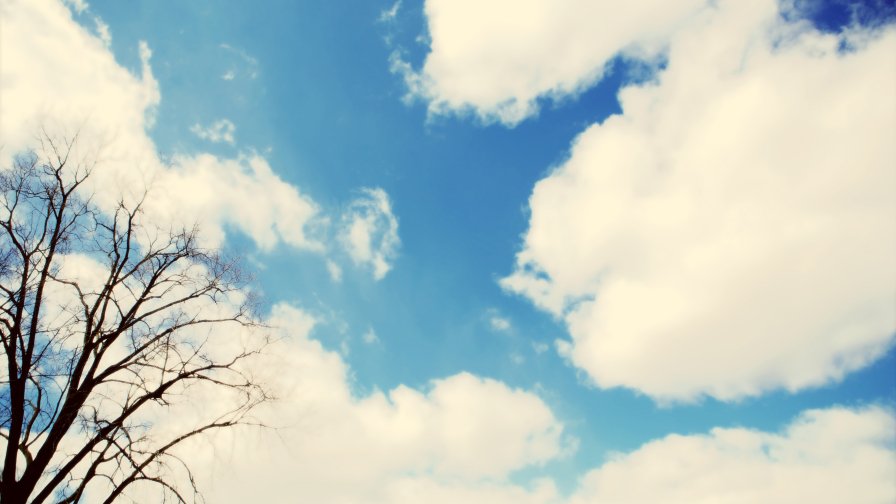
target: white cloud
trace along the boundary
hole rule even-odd
[[[392,57],[392,70],[404,77],[410,96],[427,101],[430,114],[473,113],[486,122],[498,121],[511,126],[538,112],[540,98],[560,99],[577,93],[595,83],[602,75],[609,59],[635,42],[659,44],[672,28],[708,2],[704,0],[643,0],[636,2],[597,2],[586,0],[426,0],[425,11],[431,41],[430,51],[421,69],[415,70],[395,52]]]
[[[254,417],[272,428],[237,428],[187,442],[176,453],[189,464],[209,503],[305,501],[326,504],[361,502],[373,504],[450,503],[495,504],[686,503],[727,504],[807,502],[873,504],[891,503],[896,497],[896,418],[891,410],[873,406],[858,409],[838,408],[805,411],[779,434],[739,428],[714,428],[708,434],[671,435],[647,443],[629,453],[619,453],[583,476],[569,497],[562,497],[551,479],[537,478],[525,485],[510,481],[516,470],[544,464],[563,456],[576,446],[545,403],[534,393],[464,373],[433,381],[422,390],[400,385],[387,392],[353,393],[351,373],[343,358],[309,337],[316,320],[290,305],[277,304],[266,322],[275,330],[272,346],[252,363],[253,375],[279,398],[256,411]],[[152,422],[161,413],[165,420],[155,422],[153,434],[163,440],[222,407],[229,398],[193,388],[191,393],[138,420]],[[215,333],[216,349],[246,337],[231,331],[268,331],[267,327],[241,328],[225,326]],[[88,271],[99,263],[83,257],[69,257],[65,269],[95,279]],[[139,502],[157,500],[134,489],[132,496]]]
[[[104,144],[103,158],[131,162],[154,158],[154,148],[144,129],[160,100],[158,85],[148,64],[148,49],[141,48],[141,75],[136,77],[117,64],[104,43],[75,23],[69,10],[57,2],[28,2],[15,0],[4,4],[4,29],[0,31],[0,45],[4,62],[0,69],[2,78],[3,108],[0,118],[0,134],[3,138],[4,155],[9,156],[34,145],[34,134],[44,125],[51,129],[73,130],[81,127],[81,152],[94,153]],[[156,163],[141,162],[151,169],[156,168]]]
[[[521,486],[510,481],[515,470],[549,462],[568,451],[561,423],[537,395],[496,381],[463,373],[433,381],[423,390],[401,386],[360,396],[352,394],[352,377],[343,359],[306,336],[315,321],[292,307],[277,305],[270,322],[284,328],[283,338],[275,342],[258,377],[272,386],[281,400],[258,412],[280,429],[233,430],[183,448],[211,502],[278,502],[284,499],[337,504],[353,502],[413,503],[554,504],[564,501],[548,479]],[[0,134],[9,155],[33,144],[31,133],[46,119],[69,131],[81,124],[84,154],[105,145],[93,179],[99,204],[106,204],[123,189],[151,183],[160,190],[147,203],[147,217],[161,221],[179,216],[199,217],[211,242],[221,242],[226,224],[241,229],[265,249],[283,242],[299,247],[324,249],[310,231],[318,213],[313,201],[275,175],[263,157],[249,153],[230,160],[204,154],[174,156],[169,166],[160,162],[146,131],[161,96],[149,64],[150,48],[141,43],[142,74],[137,78],[117,64],[101,40],[71,22],[71,13],[60,3],[12,1],[3,4],[4,26],[0,33],[3,108],[0,112]],[[734,429],[733,433],[766,443],[758,451],[743,450],[702,467],[691,473],[681,472],[682,479],[653,478],[653,501],[659,500],[675,481],[709,503],[748,469],[759,475],[748,481],[778,492],[760,501],[771,502],[792,487],[810,493],[821,480],[828,498],[850,491],[850,502],[875,502],[873,492],[893,501],[892,439],[878,433],[893,431],[891,415],[869,410],[859,412],[811,413],[782,437]],[[361,262],[385,274],[398,247],[397,225],[384,192],[370,189],[345,217],[349,230],[362,221],[355,241],[349,232],[349,250],[361,250]],[[643,459],[673,470],[682,455],[665,438],[590,474],[573,504],[590,501],[593,493],[619,488],[601,482],[604,469],[629,465],[631,472],[617,471],[618,478],[643,478]],[[203,395],[175,406],[205,412],[202,406],[220,398]],[[159,435],[191,417],[169,414],[156,427]],[[709,436],[683,438],[708,441],[710,455],[727,431],[715,431]],[[92,266],[74,255],[65,260],[82,275]],[[744,455],[753,455],[744,471],[728,471]],[[844,184],[846,198],[853,194],[855,181]],[[782,459],[795,469],[779,470]],[[708,474],[714,480],[702,488]]]
[[[352,394],[349,369],[339,355],[325,350],[318,342],[306,336],[314,320],[297,309],[282,304],[275,307],[269,323],[283,330],[259,371],[280,399],[258,414],[279,428],[275,431],[253,429],[221,433],[211,444],[199,441],[183,449],[197,468],[201,482],[215,481],[213,485],[204,485],[209,502],[278,502],[286,498],[320,503],[385,502],[449,502],[448,496],[470,495],[474,502],[514,502],[511,497],[520,496],[523,502],[547,502],[538,496],[554,495],[553,485],[543,483],[531,490],[508,483],[507,477],[513,470],[551,460],[565,452],[563,428],[542,400],[530,392],[511,388],[500,382],[463,373],[434,381],[423,391],[401,385],[387,392],[375,391],[360,398]]]
[[[544,401],[532,392],[510,387],[498,381],[462,373],[435,380],[418,389],[400,385],[390,390],[357,394],[352,373],[341,354],[327,350],[309,335],[317,320],[301,310],[282,303],[275,305],[263,324],[252,327],[230,324],[216,325],[214,331],[195,330],[196,342],[211,338],[203,350],[219,361],[242,350],[241,342],[254,342],[267,335],[272,343],[263,352],[238,366],[277,399],[253,410],[252,419],[271,428],[240,427],[189,440],[173,453],[187,464],[210,503],[306,501],[339,504],[351,502],[411,503],[432,495],[430,502],[448,502],[463,495],[471,503],[522,502],[545,504],[544,497],[556,495],[553,484],[544,480],[525,487],[509,482],[509,476],[518,469],[540,465],[568,453],[575,445]],[[133,422],[151,426],[152,437],[161,444],[225,410],[234,399],[231,391],[212,385],[197,384],[171,397],[168,403],[143,409]],[[64,255],[59,277],[80,282],[87,293],[102,287],[102,262],[85,254]],[[226,313],[244,298],[237,291],[226,299],[198,298],[184,305],[185,315]],[[77,303],[68,284],[54,283],[47,293],[50,320],[63,313],[68,320]],[[104,408],[132,391],[112,385],[91,407]],[[128,492],[135,503],[159,501],[156,489],[137,486]],[[164,479],[183,488],[191,487],[179,465],[172,464]],[[106,481],[102,479],[89,489],[85,502],[99,502],[89,494],[99,495]],[[115,298],[128,300],[133,294],[133,286],[122,285]],[[162,303],[181,295],[175,288],[151,303]],[[82,440],[75,431],[63,443],[72,449]],[[116,360],[114,347],[107,358]]]
[[[748,504],[757,503],[784,504],[800,502],[827,503],[887,504],[896,501],[896,455],[892,450],[896,425],[892,412],[876,408],[856,410],[834,408],[806,411],[782,433],[776,434],[740,428],[717,428],[704,435],[672,435],[646,444],[634,452],[618,456],[584,477],[578,490],[567,504],[605,503],[624,504],[659,502],[666,504]]]
[[[281,242],[300,249],[323,251],[324,245],[317,236],[316,229],[322,224],[317,204],[293,186],[283,181],[272,169],[264,158],[256,154],[241,155],[235,159],[221,158],[208,154],[189,156],[175,155],[169,168],[154,181],[147,207],[155,219],[172,220],[178,217],[177,213],[188,216],[199,223],[205,237],[211,244],[220,245],[225,237],[224,224],[233,225],[251,238],[261,249],[270,250]]]
[[[719,2],[716,10],[702,14],[672,39],[666,68],[655,83],[625,88],[619,95],[624,112],[586,130],[574,141],[569,159],[536,185],[530,199],[531,219],[515,272],[501,282],[505,289],[522,294],[567,322],[573,341],[562,346],[573,363],[588,372],[599,387],[630,387],[659,399],[688,400],[707,394],[726,401],[780,387],[792,391],[833,381],[879,357],[891,343],[896,323],[896,219],[896,143],[896,60],[896,29],[872,35],[858,29],[849,36],[854,50],[838,52],[839,38],[818,33],[806,24],[788,25],[777,16],[775,1],[759,2]]]
[[[575,445],[564,438],[562,426],[541,399],[529,392],[465,373],[434,381],[423,391],[401,385],[389,391],[356,396],[351,393],[350,372],[342,358],[307,336],[314,320],[297,309],[282,304],[275,307],[270,323],[284,330],[261,369],[280,399],[259,414],[278,427],[277,431],[253,430],[223,432],[210,443],[197,442],[183,450],[198,469],[199,483],[214,481],[214,485],[204,485],[209,502],[281,501],[285,498],[327,504],[356,502],[392,504],[469,502],[475,504],[588,504],[598,502],[629,504],[652,502],[699,504],[789,503],[793,502],[883,504],[896,499],[896,420],[892,411],[878,407],[806,410],[780,433],[738,428],[716,428],[705,434],[672,435],[648,442],[632,452],[612,455],[606,462],[585,474],[568,497],[562,496],[551,479],[536,479],[523,486],[508,479],[515,469],[542,464],[563,456]]]
[[[223,142],[233,145],[235,140],[234,135],[236,127],[229,119],[220,119],[208,126],[204,127],[197,123],[190,128],[190,131],[200,138],[214,143]]]
[[[371,268],[375,279],[380,280],[388,273],[397,256],[400,240],[398,236],[398,222],[393,214],[389,198],[385,191],[379,188],[363,188],[360,196],[352,201],[342,218],[341,227],[338,238],[355,264]]]
[[[278,177],[262,157],[252,153],[229,159],[203,154],[177,155],[167,164],[158,159],[157,150],[146,130],[152,127],[161,95],[150,65],[151,51],[145,42],[140,43],[141,76],[135,76],[118,64],[104,42],[74,22],[70,11],[59,2],[29,2],[14,0],[3,5],[4,28],[0,33],[3,63],[0,67],[3,107],[0,117],[0,135],[3,139],[3,155],[8,157],[35,146],[35,134],[43,125],[52,134],[81,132],[73,159],[99,159],[88,182],[98,204],[109,209],[123,193],[131,198],[140,198],[144,187],[154,187],[147,205],[148,217],[192,225],[192,219],[199,219],[207,246],[216,246],[222,243],[225,226],[232,226],[252,237],[261,248],[269,249],[279,243],[322,252],[325,247],[311,235],[322,222],[315,202]],[[219,134],[225,141],[233,132],[225,123]]]
[[[276,304],[262,326],[218,325],[212,333],[196,330],[197,341],[213,338],[205,350],[218,360],[241,350],[241,342],[258,341],[260,336],[270,336],[272,343],[264,352],[238,365],[278,399],[253,411],[252,419],[271,428],[239,427],[191,440],[177,448],[175,455],[187,463],[209,502],[281,502],[285,499],[320,503],[375,502],[410,502],[431,491],[447,496],[466,495],[482,503],[495,496],[508,503],[513,496],[528,496],[531,490],[508,483],[508,476],[517,469],[540,464],[562,455],[571,446],[562,426],[544,402],[532,392],[512,388],[500,382],[463,373],[432,381],[421,390],[400,385],[387,392],[353,393],[353,377],[343,358],[309,337],[316,319],[287,304]],[[152,438],[162,443],[226,409],[234,398],[226,388],[196,384],[164,404],[143,409],[134,422],[152,426]],[[102,285],[102,262],[88,256],[75,254],[63,257],[62,278],[83,281],[88,292]],[[52,284],[49,307],[59,312],[75,300],[68,285]],[[200,297],[184,306],[187,314],[211,314],[232,309]],[[131,391],[111,385],[93,407],[102,408]],[[160,499],[153,489],[136,487],[128,492],[135,502],[153,502]],[[175,463],[164,476],[168,483],[191,488],[179,466]],[[106,480],[88,488],[87,502],[99,502],[89,494],[99,495]],[[552,490],[552,485],[542,484],[531,491],[536,497]],[[75,431],[63,443],[73,448],[81,439]],[[129,297],[132,289],[123,285],[117,296]],[[237,304],[242,298],[234,292]]]

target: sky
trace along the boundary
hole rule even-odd
[[[100,206],[137,187],[151,187],[146,211],[153,219],[198,221],[205,244],[244,258],[266,320],[280,337],[265,370],[280,399],[265,410],[279,434],[241,430],[198,443],[186,453],[210,502],[431,503],[600,503],[895,502],[896,486],[896,7],[886,0],[686,0],[615,3],[580,0],[220,1],[3,0],[0,4],[0,152],[3,164],[32,146],[38,127],[82,132],[81,150],[100,153],[94,186]]]

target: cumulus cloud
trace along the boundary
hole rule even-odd
[[[370,268],[375,279],[380,280],[388,273],[396,259],[400,242],[398,234],[398,222],[392,211],[390,199],[382,188],[363,188],[359,197],[352,201],[343,216],[338,239],[356,265]]]
[[[161,95],[150,65],[151,51],[145,41],[138,44],[142,73],[137,77],[116,62],[106,43],[73,21],[71,12],[58,1],[29,2],[14,0],[3,5],[4,27],[0,34],[4,62],[0,69],[4,105],[0,118],[0,135],[3,139],[3,155],[8,157],[38,146],[34,135],[44,126],[51,135],[59,134],[79,137],[72,159],[98,161],[88,182],[95,201],[108,210],[123,196],[132,199],[142,198],[144,187],[152,190],[145,207],[151,218],[164,226],[164,221],[190,225],[198,218],[208,247],[222,244],[225,226],[231,226],[253,238],[260,247],[268,249],[281,242],[299,248],[323,251],[322,243],[312,236],[320,223],[318,208],[312,200],[277,176],[262,156],[252,153],[224,159],[206,154],[177,155],[163,163],[146,131],[152,127]],[[219,121],[218,126],[202,132],[211,140],[232,141],[233,125]]]
[[[430,50],[421,69],[415,69],[396,52],[392,56],[392,71],[403,76],[410,97],[425,100],[432,115],[471,112],[486,122],[496,121],[512,126],[537,112],[541,98],[558,99],[575,94],[595,83],[604,73],[607,62],[620,51],[635,43],[659,45],[671,29],[709,2],[705,0],[647,0],[619,3],[583,0],[494,0],[487,2],[472,0],[427,0],[424,8],[431,42]]]
[[[304,249],[324,251],[324,244],[315,233],[320,215],[317,203],[283,180],[272,169],[266,159],[256,154],[241,155],[234,159],[222,158],[203,153],[198,155],[177,155],[172,158],[170,166],[154,181],[147,205],[154,218],[166,221],[177,218],[175,212],[181,212],[198,222],[207,240],[216,246],[224,242],[224,224],[233,225],[250,237],[262,250],[269,250],[281,243]]]
[[[14,0],[3,5],[4,28],[0,33],[4,62],[0,69],[4,102],[0,125],[4,146],[3,154],[8,156],[33,146],[35,133],[43,125],[82,130],[82,151],[93,152],[105,143],[103,154],[108,159],[126,159],[130,162],[141,158],[152,159],[153,146],[144,130],[160,99],[158,85],[149,66],[150,49],[141,43],[141,75],[135,76],[116,63],[113,56],[101,40],[89,33],[72,20],[71,12],[59,2],[29,2]],[[56,75],[55,79],[47,79],[46,75]]]
[[[562,425],[539,397],[528,391],[511,388],[500,382],[463,373],[432,381],[423,391],[401,385],[387,392],[376,391],[363,396],[353,395],[349,370],[340,355],[326,350],[308,335],[315,320],[292,306],[281,304],[274,308],[269,323],[281,331],[260,372],[280,399],[258,414],[277,427],[277,432],[253,429],[222,433],[210,443],[196,442],[184,449],[208,481],[214,477],[215,485],[206,486],[210,502],[282,501],[286,495],[293,500],[327,503],[364,502],[449,502],[448,496],[470,495],[474,502],[512,502],[515,495],[534,503],[538,495],[554,495],[553,485],[536,485],[531,489],[510,484],[506,479],[512,471],[558,457],[568,448]]]
[[[198,328],[187,329],[186,339],[194,337],[215,360],[226,360],[243,349],[241,343],[272,342],[261,353],[240,362],[238,367],[278,399],[253,410],[252,420],[270,428],[240,426],[188,440],[173,452],[191,468],[190,476],[176,464],[165,472],[165,482],[185,488],[198,481],[209,502],[235,503],[248,501],[279,502],[287,500],[327,503],[370,502],[416,502],[432,493],[441,503],[453,496],[467,495],[474,502],[511,502],[517,496],[534,503],[536,497],[554,493],[552,483],[521,486],[508,482],[511,472],[558,458],[574,446],[547,405],[536,394],[464,372],[432,381],[420,389],[400,385],[388,391],[355,392],[352,374],[342,357],[310,337],[316,318],[292,306],[278,303],[261,325],[220,324],[210,333]],[[131,419],[136,424],[151,426],[152,437],[160,444],[210,420],[240,400],[227,388],[199,383],[173,394],[165,403],[146,407]],[[86,255],[72,253],[62,258],[61,278],[83,282],[81,286],[88,293],[103,286],[103,263]],[[69,316],[78,300],[68,283],[51,283],[48,317]],[[231,309],[229,298],[214,302],[201,296],[184,305],[187,314],[211,314]],[[133,392],[112,383],[89,405],[103,411],[117,403],[113,399]],[[126,493],[136,502],[159,501],[158,488],[135,485]],[[86,502],[95,502],[107,483],[103,478],[87,489]],[[84,440],[76,429],[63,442],[66,454]],[[152,303],[163,303],[180,295],[174,288]],[[124,341],[121,347],[113,347],[108,358],[114,362],[118,351],[127,352]],[[122,285],[120,295],[126,299],[134,291]],[[242,300],[241,293],[234,292],[236,305]]]
[[[576,494],[569,499],[568,504],[604,502],[618,504],[661,502],[669,504],[709,504],[790,503],[794,502],[884,504],[896,500],[896,458],[892,450],[896,435],[896,421],[891,411],[874,407],[858,410],[836,408],[806,411],[781,433],[770,433],[740,428],[716,428],[706,435],[672,435],[646,444],[634,452],[619,455],[584,477]]]
[[[410,504],[415,502],[490,504],[589,504],[597,502],[632,504],[648,502],[726,504],[811,502],[828,503],[885,504],[896,499],[896,418],[891,410],[876,406],[853,409],[840,407],[805,411],[779,433],[740,428],[716,428],[705,434],[671,435],[647,443],[632,452],[615,454],[581,478],[569,495],[562,494],[550,478],[536,478],[525,485],[513,481],[514,472],[560,459],[576,446],[544,401],[532,392],[464,372],[432,381],[422,389],[400,385],[386,392],[353,393],[351,371],[343,359],[309,336],[317,320],[305,312],[286,304],[276,304],[263,327],[224,326],[214,333],[216,348],[228,342],[239,342],[249,332],[274,330],[272,346],[250,363],[253,375],[279,398],[255,411],[254,418],[269,425],[269,429],[241,427],[190,440],[175,451],[189,465],[207,501],[220,503],[306,501],[324,504]],[[168,404],[146,412],[138,421],[152,423],[155,437],[165,440],[224,405],[231,398],[213,393],[214,389],[192,390]],[[101,266],[93,259],[67,256],[64,271],[68,277],[95,279],[90,269]],[[128,495],[138,502],[153,501],[155,496],[136,486]],[[171,484],[181,474],[173,470]]]
[[[278,501],[400,503],[560,504],[567,501],[548,478],[521,485],[514,482],[515,471],[554,460],[571,450],[562,424],[538,395],[492,379],[461,373],[438,379],[419,389],[403,385],[356,395],[346,361],[308,336],[315,319],[295,308],[278,304],[267,322],[282,329],[256,373],[281,399],[256,412],[278,429],[236,429],[184,446],[181,455],[191,462],[210,502]],[[221,243],[225,225],[239,228],[265,249],[282,243],[315,249],[325,248],[310,233],[317,211],[313,201],[275,175],[263,157],[249,153],[232,159],[203,154],[173,156],[171,163],[161,163],[146,132],[161,96],[150,66],[150,47],[140,44],[141,75],[135,76],[118,65],[101,40],[79,27],[61,3],[13,1],[3,3],[4,24],[0,39],[4,62],[0,69],[4,106],[0,115],[0,130],[7,156],[33,145],[31,133],[48,117],[65,130],[82,126],[83,152],[101,154],[93,179],[99,204],[111,202],[127,187],[159,187],[146,202],[147,217],[163,222],[180,214],[201,219],[211,243]],[[893,501],[892,413],[874,409],[810,411],[782,435],[737,429],[718,429],[705,436],[671,436],[619,457],[590,473],[570,498],[576,504],[612,497],[623,503],[664,500],[667,495],[695,502],[735,502],[732,487],[761,502],[846,500],[871,503]],[[799,179],[798,204],[832,205],[856,217],[853,228],[832,227],[847,244],[863,243],[869,264],[877,264],[877,254],[893,251],[874,239],[859,243],[878,222],[860,220],[889,197],[867,193],[867,177],[875,178],[879,138],[892,138],[892,130],[875,131],[881,121],[867,112],[863,94],[856,94],[856,106],[841,107],[835,123],[864,119],[865,150],[850,152],[854,178],[843,180],[826,160],[845,161],[829,137],[821,136],[824,152],[790,154],[812,156],[815,179]],[[385,192],[370,188],[345,212],[343,242],[354,259],[382,277],[392,264],[398,244],[397,223]],[[860,64],[880,42],[874,41],[852,54],[810,51],[820,67],[835,60],[846,76],[814,69],[820,79],[799,94],[809,96],[852,83],[850,72],[866,71]],[[567,301],[596,294],[595,290],[568,288],[562,275],[528,279],[548,282],[543,300],[560,299],[558,314],[570,317],[585,305]],[[66,256],[63,273],[97,278],[88,257]],[[222,398],[197,394],[194,400],[163,407],[207,415],[204,405]],[[804,253],[795,273],[807,278],[832,261]],[[875,290],[854,289],[837,270],[824,272],[842,291],[875,300]],[[168,412],[153,429],[162,437],[192,418]],[[800,123],[809,139],[818,139],[820,112],[811,110]],[[554,272],[541,264],[542,252],[530,252],[519,273]],[[804,38],[781,51],[799,63]],[[731,197],[709,173],[705,179],[721,199]],[[722,135],[734,161],[751,150],[731,148],[732,139]],[[891,83],[867,78],[867,94]],[[857,286],[867,281],[865,271],[851,264],[848,273],[858,273]],[[849,131],[837,129],[837,139],[855,146]],[[626,102],[626,114],[638,108],[636,92]],[[793,231],[789,212],[780,212],[785,231]],[[739,267],[737,277],[752,280],[754,271]],[[707,129],[691,125],[682,134],[705,134]],[[879,270],[880,282],[893,282],[889,270]],[[851,309],[845,302],[821,318]],[[837,339],[842,348],[852,348],[854,338]],[[533,220],[543,212],[533,197]],[[745,58],[745,69],[755,69],[756,60]],[[698,119],[710,109],[692,107]],[[590,179],[574,182],[593,191]],[[793,68],[798,84],[805,67]],[[633,260],[650,273],[652,263]],[[771,338],[759,344],[779,349]],[[879,104],[879,114],[887,113],[888,102]],[[785,98],[797,92],[782,85]],[[823,190],[838,184],[844,193]],[[712,161],[712,148],[699,150]],[[567,194],[571,206],[581,195]],[[751,221],[734,221],[750,230]],[[850,250],[834,247],[849,259]],[[528,248],[540,250],[535,238]],[[759,60],[774,61],[778,53]]]
[[[315,320],[293,306],[277,304],[269,322],[282,331],[263,366],[263,374],[281,399],[259,415],[274,422],[278,432],[261,430],[225,431],[209,442],[195,442],[183,450],[199,468],[200,481],[216,481],[207,487],[209,501],[222,502],[305,500],[323,504],[356,502],[391,504],[468,502],[475,504],[588,504],[598,502],[629,504],[648,502],[734,504],[795,502],[885,504],[896,498],[896,418],[891,410],[875,406],[854,409],[838,407],[803,412],[779,433],[735,427],[715,428],[705,434],[671,435],[648,442],[632,452],[612,454],[607,461],[584,474],[569,495],[562,494],[550,478],[536,478],[527,484],[514,483],[510,477],[516,470],[562,458],[574,445],[544,402],[536,394],[466,373],[435,380],[422,390],[401,385],[387,392],[376,391],[359,397],[351,392],[350,370],[340,356],[307,336]]]
[[[878,358],[892,342],[896,321],[896,198],[891,188],[896,187],[896,60],[896,28],[875,32],[854,28],[841,36],[819,33],[806,23],[787,23],[778,15],[776,1],[722,2],[699,16],[671,39],[667,67],[652,83],[624,88],[619,95],[623,113],[586,129],[573,143],[569,159],[536,185],[530,198],[531,218],[514,273],[500,282],[505,289],[522,294],[566,322],[573,340],[562,345],[565,354],[601,387],[629,387],[663,400],[689,400],[707,394],[726,401],[778,388],[794,391],[836,380]]]
[[[220,119],[209,125],[204,127],[196,122],[189,130],[200,138],[215,143],[224,142],[233,145],[235,140],[234,135],[236,127],[233,122],[227,119]]]

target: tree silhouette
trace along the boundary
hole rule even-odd
[[[3,504],[94,501],[111,502],[131,491],[159,491],[165,501],[190,502],[202,499],[188,463],[175,452],[180,443],[208,431],[254,422],[250,412],[269,397],[247,370],[246,361],[268,344],[257,322],[239,264],[200,246],[195,229],[166,230],[144,223],[143,201],[129,204],[122,198],[114,209],[100,210],[83,189],[96,164],[73,159],[78,136],[60,140],[43,133],[37,150],[14,158],[12,166],[0,172],[0,333],[6,365],[0,372],[0,443],[5,442],[0,475],[0,498]],[[203,411],[202,419],[192,423],[184,417],[173,418],[172,405],[179,406],[201,393],[222,394],[216,411]]]

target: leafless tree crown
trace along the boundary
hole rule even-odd
[[[44,134],[39,149],[16,158],[10,167],[0,171],[0,337],[6,366],[0,373],[0,443],[6,443],[0,458],[0,498],[3,504],[36,503],[112,502],[127,497],[130,491],[155,487],[153,501],[193,502],[201,499],[188,464],[176,454],[178,444],[208,431],[251,422],[250,411],[269,397],[242,364],[267,344],[259,334],[238,264],[200,246],[195,229],[163,230],[142,223],[142,203],[120,203],[111,211],[102,211],[83,194],[93,166],[71,158],[77,138],[61,141]],[[194,390],[211,390],[227,395],[226,406],[201,421],[179,428],[159,428],[179,424],[165,413],[169,406]]]

